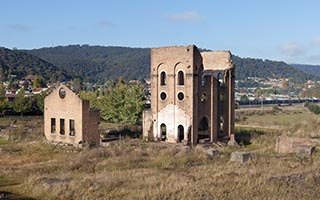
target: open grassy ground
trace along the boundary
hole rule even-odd
[[[72,147],[56,146],[46,143],[42,135],[41,119],[28,118],[18,119],[11,128],[9,138],[0,137],[0,194],[5,192],[17,199],[155,199],[320,199],[320,153],[318,152],[307,158],[300,158],[295,155],[280,155],[275,152],[275,138],[281,134],[309,136],[311,128],[317,128],[320,123],[319,117],[302,110],[300,112],[282,115],[286,112],[275,115],[271,114],[262,115],[254,114],[246,115],[246,121],[238,122],[248,127],[237,127],[238,137],[243,145],[238,147],[226,146],[220,143],[214,146],[220,151],[220,156],[216,157],[209,156],[203,152],[204,148],[200,146],[190,149],[179,144],[147,143],[137,139],[133,140],[125,139],[119,142],[111,142],[108,146],[90,149],[79,149]],[[231,152],[236,151],[249,151],[255,153],[254,160],[244,164],[229,161]],[[268,118],[268,115],[281,116],[277,121],[281,129],[266,129],[259,126],[265,126],[254,119],[258,116]],[[15,119],[0,119],[0,128],[12,124]],[[319,135],[318,129],[314,129],[312,135]],[[296,117],[301,114],[311,118],[307,121],[304,116]],[[260,127],[250,128],[251,124]]]
[[[260,108],[256,108],[240,109],[236,110],[237,114],[242,117],[237,123],[237,125],[241,125],[258,126],[268,128],[283,129],[287,129],[287,128],[300,122],[307,122],[314,119],[318,119],[319,117],[315,115],[312,115],[308,109],[303,107],[302,105],[298,105],[299,106],[276,107],[278,109],[274,109],[271,107]]]

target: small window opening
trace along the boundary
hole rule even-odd
[[[178,128],[178,142],[182,142],[184,139],[184,127],[181,125],[179,125]]]
[[[184,75],[183,71],[179,71],[178,74],[178,85],[184,85]]]
[[[220,133],[221,135],[224,131],[224,118],[222,115],[220,118]]]
[[[160,127],[161,137],[161,141],[165,141],[167,138],[167,134],[166,125],[165,124],[161,124]]]
[[[51,133],[54,133],[52,134],[56,133],[56,119],[55,118],[51,118]]]
[[[60,119],[60,133],[61,135],[65,135],[65,119]]]
[[[69,135],[71,136],[75,136],[75,121],[72,119],[70,119],[69,122],[69,127],[70,131]]]
[[[163,70],[163,72],[161,72],[160,77],[160,85],[166,85],[166,74]]]

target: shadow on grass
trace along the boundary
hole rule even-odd
[[[120,140],[126,138],[141,138],[142,134],[141,128],[138,128],[134,126],[124,126],[126,127],[121,127],[115,128],[111,130],[110,129],[107,133],[103,134],[103,138],[102,141],[105,142],[116,140]]]
[[[135,138],[139,138],[141,136],[141,132],[139,132],[126,128],[125,129],[119,130],[114,130],[109,132],[108,135],[108,136],[115,137],[124,137]]]
[[[35,200],[35,199],[28,197],[21,196],[13,193],[4,191],[0,191],[0,200]]]
[[[241,144],[246,146],[251,144],[252,139],[253,139],[260,136],[265,134],[266,132],[264,130],[252,128],[236,128],[236,130],[235,139],[238,144]]]

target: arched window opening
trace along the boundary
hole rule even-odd
[[[167,138],[167,133],[166,126],[163,122],[160,126],[161,140],[161,141],[165,141]]]
[[[203,117],[200,122],[199,130],[202,131],[208,131],[209,130],[209,126],[208,119],[205,117]]]
[[[163,70],[163,72],[161,72],[160,77],[160,85],[166,85],[166,74]]]
[[[178,128],[178,142],[182,142],[184,139],[184,127],[181,125],[179,125]]]
[[[199,130],[198,135],[198,139],[206,139],[210,137],[209,132],[209,123],[207,118],[205,117],[203,117],[200,121],[199,128],[198,128]]]
[[[184,85],[184,75],[183,71],[179,71],[178,74],[178,85]]]

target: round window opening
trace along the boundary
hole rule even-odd
[[[181,92],[179,92],[178,94],[178,98],[181,102],[184,98],[184,94]]]
[[[59,93],[60,98],[64,98],[66,96],[66,92],[64,88],[60,88]]]
[[[162,92],[160,95],[161,100],[165,100],[167,96],[165,92]]]

